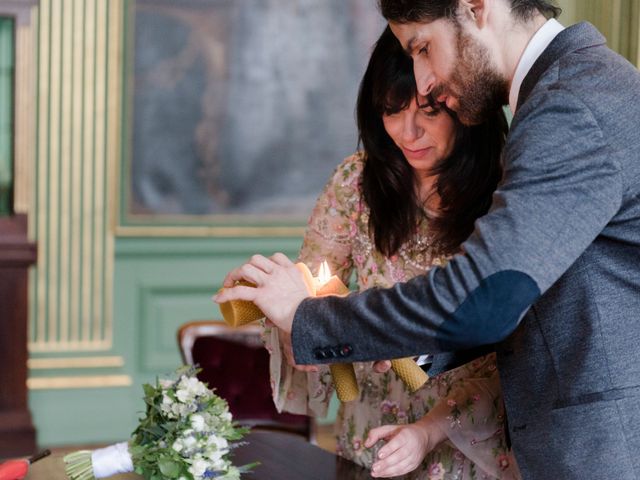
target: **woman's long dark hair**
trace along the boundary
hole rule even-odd
[[[427,215],[418,195],[418,179],[413,169],[385,130],[382,116],[406,109],[416,96],[416,89],[412,61],[403,51],[388,26],[375,45],[359,90],[356,112],[360,141],[364,149],[365,161],[361,182],[363,197],[370,209],[369,228],[373,235],[376,248],[386,256],[391,256],[414,235],[420,220]],[[437,214],[429,219],[432,244],[440,254],[454,253],[473,230],[474,221],[487,212],[491,204],[491,197],[502,175],[500,158],[507,131],[507,123],[502,111],[497,111],[490,120],[480,125],[469,127],[461,125],[454,113],[447,110],[456,123],[456,137],[453,152],[434,167],[433,174],[437,176],[435,190],[441,199]]]

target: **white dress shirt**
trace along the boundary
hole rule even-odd
[[[520,88],[524,79],[535,62],[557,35],[565,28],[556,19],[549,19],[533,36],[524,51],[517,66],[511,86],[509,97],[509,104],[512,114],[515,114]]]

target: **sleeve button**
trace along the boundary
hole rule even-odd
[[[339,352],[340,356],[345,357],[347,357],[351,355],[353,350],[351,345],[342,345]]]
[[[321,348],[316,348],[314,351],[314,355],[316,359],[321,360],[325,359],[327,358],[327,354],[325,350]]]

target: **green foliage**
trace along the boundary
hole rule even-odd
[[[240,478],[240,474],[249,470],[254,464],[236,468],[230,462],[231,442],[240,440],[249,430],[233,423],[226,401],[216,395],[196,378],[197,370],[192,367],[182,367],[169,379],[157,379],[155,385],[145,384],[143,388],[146,411],[129,443],[129,449],[136,472],[148,480],[167,479],[194,480],[213,478],[232,480]]]

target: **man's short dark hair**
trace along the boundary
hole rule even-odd
[[[427,22],[443,18],[454,18],[458,4],[458,0],[379,0],[379,4],[382,15],[389,21],[400,23]],[[561,9],[552,2],[543,0],[510,0],[512,13],[515,18],[524,21],[528,20],[537,12],[542,13],[546,18],[556,17],[561,13]]]

